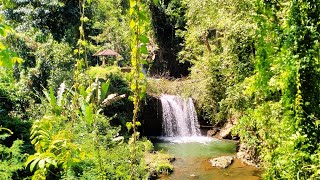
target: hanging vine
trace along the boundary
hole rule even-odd
[[[318,22],[320,13],[317,7],[318,2],[309,0],[303,1],[299,0],[287,1],[267,1],[257,0],[255,20],[258,26],[256,41],[256,74],[246,80],[252,83],[246,91],[250,93],[254,99],[253,107],[247,110],[240,121],[237,131],[242,138],[242,142],[251,143],[257,148],[266,169],[264,176],[267,179],[314,179],[320,175],[319,156],[319,146],[314,146],[320,142],[319,117],[320,88],[319,81],[320,76],[319,53],[319,40],[320,26]],[[249,135],[252,129],[253,134]]]
[[[127,123],[128,130],[132,129],[133,133],[129,143],[131,144],[131,158],[132,162],[131,175],[131,179],[135,179],[134,177],[135,173],[135,169],[139,162],[136,152],[137,151],[136,142],[140,134],[137,131],[137,127],[141,124],[138,120],[139,106],[142,98],[144,97],[146,89],[146,85],[145,76],[142,71],[142,65],[146,63],[144,56],[148,54],[147,45],[149,41],[147,36],[149,21],[148,17],[148,13],[146,10],[146,5],[143,1],[139,0],[130,0],[130,14],[131,46],[131,62],[132,66],[131,75],[131,89],[133,93],[132,99],[134,106],[132,122]]]

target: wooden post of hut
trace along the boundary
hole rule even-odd
[[[106,63],[105,60],[106,62],[106,57],[114,57],[116,58],[119,54],[116,52],[109,49],[106,49],[108,50],[104,50],[96,53],[92,56],[98,56],[102,62],[102,67],[104,67]]]

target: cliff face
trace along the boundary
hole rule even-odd
[[[177,31],[180,30],[180,31],[185,30],[183,21],[179,27],[177,27],[177,20],[171,20],[174,18],[165,13],[166,9],[153,4],[151,4],[150,7],[151,12],[152,20],[153,31],[155,36],[155,40],[158,48],[155,52],[155,57],[150,68],[150,76],[166,76],[178,78],[186,76],[189,74],[190,62],[180,63],[177,58],[178,54],[182,49],[183,39],[177,36]],[[170,1],[166,1],[164,6],[167,6]],[[180,10],[183,15],[184,11]],[[178,5],[177,8],[182,9]]]
[[[147,95],[146,102],[143,107],[141,114],[141,122],[142,124],[141,129],[140,131],[143,136],[161,136],[162,128],[162,109],[161,102],[159,98],[155,96]]]

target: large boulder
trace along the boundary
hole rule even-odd
[[[232,134],[231,136],[231,132],[233,128],[238,122],[238,120],[240,116],[239,114],[234,114],[224,125],[220,130],[218,134],[216,136],[217,138],[222,139],[233,139]]]
[[[217,128],[213,129],[211,129],[207,131],[207,136],[210,137],[214,137],[219,131],[219,129]]]
[[[231,131],[234,125],[231,121],[226,122],[228,123],[224,123],[226,124],[222,127],[217,136],[218,136],[218,138],[226,139],[230,139],[232,138],[231,133]]]
[[[215,159],[210,159],[210,161],[213,167],[224,168],[226,168],[232,164],[234,158],[231,156],[221,156],[223,157],[213,158]]]

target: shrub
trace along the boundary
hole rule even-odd
[[[17,140],[13,141],[12,145],[8,147],[4,145],[2,141],[9,137],[12,132],[10,131],[9,130],[9,134],[5,132],[8,131],[3,128],[0,127],[0,154],[0,174],[1,178],[6,179],[15,179],[19,178],[18,171],[24,169],[24,162],[26,158],[27,155],[23,153],[21,147],[23,146],[24,142],[21,140]],[[3,131],[5,131],[4,135]]]

